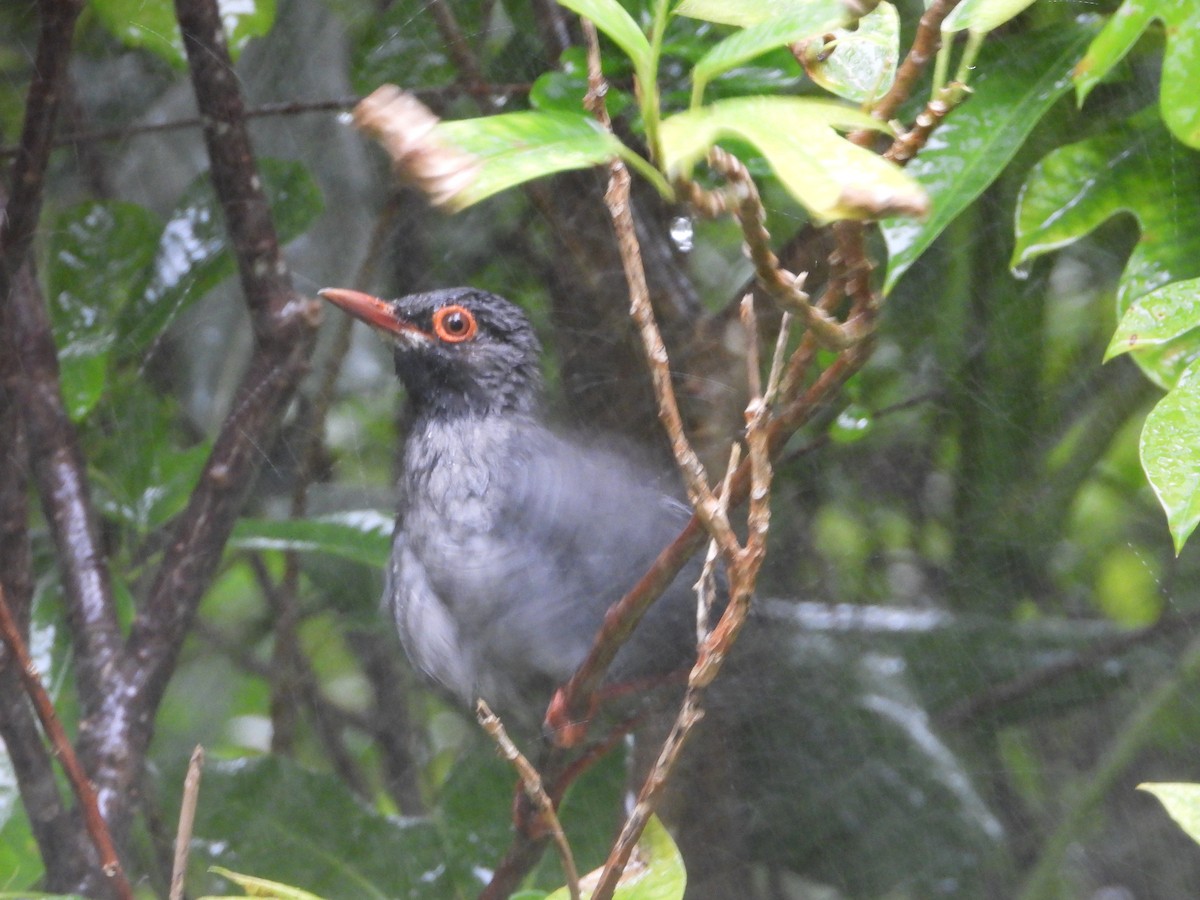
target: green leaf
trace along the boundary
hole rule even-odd
[[[1053,150],[1034,167],[1021,191],[1016,213],[1016,244],[1012,265],[1023,267],[1036,257],[1076,241],[1115,215],[1130,212],[1136,219],[1142,234],[1123,270],[1117,292],[1118,312],[1122,317],[1135,299],[1169,283],[1200,278],[1200,158],[1171,138],[1156,115],[1145,113],[1098,136]],[[1146,346],[1133,357],[1146,374],[1159,385],[1168,389],[1196,353],[1195,341],[1185,336],[1180,341]]]
[[[196,179],[186,190],[169,218],[160,238],[154,263],[154,272],[143,294],[130,303],[119,321],[120,352],[128,357],[137,354],[154,340],[183,312],[236,270],[235,262],[228,248],[228,238],[222,213],[206,173]],[[306,167],[298,162],[268,159],[259,159],[259,170],[280,241],[286,242],[300,235],[322,211],[323,205],[319,189]]]
[[[836,29],[833,33],[836,46],[823,62],[814,61],[805,64],[805,71],[814,82],[834,94],[856,103],[868,103],[882,96],[891,87],[897,68],[899,49],[899,15],[892,3],[882,2],[871,13],[859,20],[855,29]]]
[[[320,896],[282,883],[235,872],[220,866],[212,866],[210,871],[239,885],[248,897],[268,897],[277,900],[321,900]],[[201,897],[200,900],[229,900],[228,897]]]
[[[1200,31],[1200,6],[1191,0],[1127,0],[1111,17],[1076,68],[1075,77],[1078,102],[1082,104],[1090,92],[1132,48],[1152,21],[1159,20],[1165,24],[1166,45],[1162,59],[1160,103],[1163,120],[1177,138],[1192,147],[1200,147],[1200,52],[1193,37]]]
[[[60,362],[62,390],[70,417],[79,422],[89,413],[106,389],[108,356],[116,337],[115,320],[134,292],[141,288],[162,225],[150,211],[134,204],[112,201],[83,203],[64,212],[55,218],[48,249],[48,283],[50,315]]]
[[[856,109],[835,102],[788,97],[755,97],[726,100],[674,116],[663,122],[662,139],[666,167],[671,174],[685,171],[722,138],[742,138],[756,147],[791,194],[819,221],[868,217],[872,211],[854,195],[885,197],[891,202],[917,208],[925,203],[921,188],[898,167],[838,136],[833,128],[884,128],[883,124]]]
[[[744,29],[721,41],[696,64],[693,70],[693,106],[697,106],[707,83],[717,76],[772,49],[848,25],[851,18],[842,0],[812,0],[801,7],[783,13]]]
[[[311,773],[280,757],[216,762],[206,769],[194,831],[193,857],[200,863],[256,873],[259,877],[283,882],[334,900],[379,900],[396,897],[435,900],[473,893],[478,887],[465,861],[448,857],[431,822],[384,817],[360,804],[337,778]]]
[[[628,866],[623,874],[613,895],[616,900],[678,900],[683,897],[686,884],[686,872],[681,855],[673,840],[656,815],[652,815],[647,823]],[[550,894],[547,900],[568,900],[570,894],[565,886]]]
[[[1166,514],[1177,555],[1200,520],[1200,364],[1194,362],[1186,368],[1176,384],[1147,416],[1141,436],[1140,450],[1143,468]]]
[[[94,0],[90,5],[99,20],[110,32],[127,46],[148,49],[178,69],[186,66],[185,53],[171,0]],[[276,12],[275,0],[224,0],[219,7],[231,58],[236,62],[245,45],[253,38],[266,35],[274,24]]]
[[[449,201],[450,208],[458,211],[508,188],[556,172],[598,165],[625,153],[625,148],[618,139],[587,115],[556,112],[524,111],[474,119],[440,122],[433,131],[436,139],[452,145],[478,159],[480,166],[476,178]]]
[[[1034,0],[963,0],[951,12],[944,21],[941,27],[942,34],[952,34],[964,30],[979,34],[991,31],[1013,18],[1034,2]]]
[[[1104,356],[1104,362],[1127,352],[1136,352],[1142,349],[1160,347],[1200,326],[1200,278],[1170,284],[1150,292],[1134,300],[1123,315]]]
[[[652,54],[649,42],[629,13],[615,0],[559,0],[561,5],[590,20],[627,54],[633,62],[640,75],[651,63]]]
[[[389,558],[393,520],[390,516],[369,509],[339,513],[318,518],[281,520],[241,519],[235,526],[229,543],[233,546],[244,549],[326,553],[379,569],[386,567]]]
[[[1070,69],[1093,32],[1089,26],[1063,26],[985,46],[979,58],[972,96],[949,116],[937,132],[936,139],[909,164],[906,170],[923,185],[931,198],[932,212],[923,222],[897,219],[880,223],[890,256],[883,290],[888,292],[952,221],[986,189],[1006,167],[1041,117],[1070,86]]]
[[[684,0],[673,10],[674,14],[716,23],[746,27],[758,24],[776,16],[786,10],[794,10],[800,8],[807,0],[743,0]]]
[[[1138,785],[1138,789],[1152,794],[1159,799],[1171,817],[1195,841],[1200,843],[1200,785],[1189,783],[1143,783]]]

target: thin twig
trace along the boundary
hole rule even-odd
[[[190,116],[154,123],[132,123],[122,126],[69,133],[55,138],[50,142],[51,149],[84,144],[118,141],[140,136],[182,130],[200,129],[204,126],[203,116]],[[447,101],[464,94],[477,95],[488,101],[524,96],[530,92],[531,84],[518,82],[479,85],[461,84],[432,87],[413,87],[408,90],[436,111],[444,109]],[[361,101],[357,96],[309,101],[291,101],[267,103],[245,109],[246,120],[319,113],[336,113],[350,110]],[[0,146],[0,159],[16,157],[20,150],[19,146]]]
[[[190,758],[184,782],[178,827],[176,837],[169,900],[183,900],[185,879],[202,770],[204,764],[205,754],[202,746],[196,745]]]
[[[2,587],[0,587],[0,636],[12,656],[26,691],[34,707],[44,732],[70,783],[82,810],[85,824],[99,856],[102,871],[122,900],[132,900],[133,892],[120,863],[108,826],[100,811],[95,790],[76,754],[56,713],[51,699],[42,684],[38,670],[31,657],[10,610]]]
[[[486,702],[481,699],[477,701],[476,713],[479,723],[496,742],[502,754],[517,770],[526,794],[539,810],[544,825],[549,831],[558,850],[565,874],[568,891],[572,900],[580,900],[579,876],[571,849],[556,812],[554,804],[545,789],[541,775],[510,739],[501,721],[492,711]]]

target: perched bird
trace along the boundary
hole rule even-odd
[[[538,341],[524,312],[499,296],[469,288],[454,288],[385,301],[357,291],[327,288],[319,294],[382,333],[393,345],[396,372],[407,390],[412,412],[384,599],[413,665],[467,705],[482,696],[509,722],[537,728],[555,687],[567,679],[583,659],[610,605],[625,594],[690,517],[664,477],[622,453],[551,431],[544,418]],[[801,872],[856,896],[982,896],[992,874],[1001,828],[949,750],[932,730],[900,648],[868,643],[854,623],[879,618],[879,635],[894,640],[896,610],[759,600],[727,668],[706,699],[706,718],[674,780],[674,821],[688,871],[688,898],[752,897],[755,882],[782,896],[778,872]],[[695,655],[695,561],[679,574],[618,654],[608,677],[615,686],[682,671]],[[923,637],[932,625],[921,619],[912,632]],[[773,873],[766,881],[749,877],[752,869]]]
[[[664,479],[624,454],[565,438],[546,427],[539,342],[523,310],[499,296],[470,288],[453,288],[386,301],[353,290],[325,289],[320,295],[383,333],[393,345],[396,373],[406,387],[413,415],[405,449],[398,518],[384,596],[413,665],[467,705],[482,697],[503,714],[528,723],[539,721],[555,687],[565,681],[583,659],[610,604],[621,598],[689,519],[690,510],[664,489]],[[680,574],[615,659],[609,679],[620,684],[669,673],[685,668],[695,648],[695,567]]]

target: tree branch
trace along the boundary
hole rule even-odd
[[[94,788],[78,759],[62,725],[55,712],[53,703],[41,682],[39,674],[31,658],[3,592],[0,588],[0,636],[17,668],[26,692],[32,701],[43,730],[51,744],[66,774],[83,812],[85,825],[99,855],[102,872],[110,881],[121,900],[133,900],[132,890],[119,861],[111,835],[100,812]]]
[[[262,187],[246,128],[243,102],[228,53],[219,13],[214,0],[178,0],[176,7],[210,160],[210,176],[222,207],[245,298],[251,314],[256,345],[233,407],[214,443],[214,447],[184,512],[176,519],[161,562],[132,627],[129,642],[128,674],[132,685],[128,754],[139,766],[151,736],[153,719],[204,590],[212,580],[224,547],[263,458],[261,447],[269,446],[307,365],[320,315],[318,304],[295,295]],[[111,790],[119,779],[104,783]]]

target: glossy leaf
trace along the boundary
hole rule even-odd
[[[925,201],[920,187],[899,168],[837,135],[834,128],[884,128],[883,124],[856,109],[828,101],[783,97],[755,97],[722,101],[668,118],[663,124],[662,137],[666,167],[670,173],[685,172],[722,138],[741,138],[758,148],[784,186],[819,220],[869,217],[870,209],[853,198],[854,191],[919,208]]]
[[[1200,5],[1190,0],[1125,0],[1093,42],[1075,70],[1077,96],[1081,105],[1092,90],[1132,48],[1153,20],[1164,22],[1166,43],[1162,61],[1160,100],[1162,118],[1176,138],[1193,147],[1200,147],[1200,49],[1193,37],[1200,32]]]
[[[693,107],[702,96],[707,83],[719,75],[772,49],[821,34],[848,24],[850,17],[842,0],[812,0],[800,7],[783,13],[739,31],[719,43],[696,64],[693,70]]]
[[[1147,416],[1142,432],[1140,448],[1143,468],[1164,510],[1177,554],[1200,521],[1200,363],[1194,363],[1185,369],[1175,385]]]
[[[951,34],[966,30],[979,34],[991,31],[1013,18],[1033,3],[1035,0],[963,0],[951,12],[944,21],[941,27],[942,34]]]
[[[678,900],[683,897],[686,880],[686,873],[681,855],[675,843],[657,816],[652,815],[648,821],[631,858],[614,891],[614,900]],[[547,900],[567,900],[571,896],[565,886],[550,894]],[[592,878],[598,878],[599,870],[581,879],[581,888],[586,889]]]
[[[1016,245],[1012,265],[1025,266],[1036,257],[1076,241],[1116,214],[1131,213],[1137,220],[1142,235],[1126,263],[1118,288],[1118,314],[1123,316],[1133,300],[1169,283],[1200,277],[1200,171],[1196,154],[1177,144],[1153,114],[1140,116],[1098,136],[1054,150],[1034,167],[1021,191],[1016,214]],[[1145,347],[1133,356],[1145,373],[1163,387],[1170,387],[1195,354],[1193,343],[1185,338],[1180,342]]]
[[[1200,327],[1200,278],[1169,284],[1146,294],[1133,301],[1124,314],[1105,353],[1105,361],[1124,353],[1159,347]]]
[[[460,210],[511,187],[552,173],[597,165],[624,153],[625,148],[615,137],[587,115],[556,112],[525,111],[474,119],[440,122],[435,129],[435,137],[477,158],[481,164],[476,178],[448,202],[450,208]]]
[[[116,337],[116,323],[119,313],[143,284],[161,225],[151,212],[134,204],[112,201],[86,203],[65,211],[55,219],[48,250],[48,301],[59,358],[63,396],[70,416],[78,422],[89,413],[106,389],[108,356]]]
[[[292,885],[333,900],[382,900],[394,897],[435,900],[456,896],[477,885],[462,862],[447,858],[432,822],[385,817],[361,805],[335,777],[308,772],[278,756],[219,762],[207,766],[194,831],[193,857],[198,864],[217,865]],[[209,884],[216,888],[216,880],[209,875]]]
[[[228,238],[223,217],[207,175],[202,175],[191,184],[170,216],[159,240],[152,276],[143,294],[130,304],[119,322],[120,352],[128,357],[139,353],[154,340],[183,312],[236,270],[235,262],[228,249]],[[260,158],[259,170],[280,240],[286,242],[300,235],[322,211],[323,205],[319,189],[303,163]]]
[[[1200,784],[1184,783],[1143,783],[1138,785],[1138,789],[1150,793],[1159,799],[1171,817],[1194,841],[1200,843]]]
[[[391,516],[367,509],[310,519],[276,520],[242,519],[235,526],[229,543],[233,546],[244,549],[326,553],[382,570],[389,559],[393,521]]]
[[[1043,115],[1070,86],[1070,70],[1092,34],[1090,26],[1061,26],[1033,35],[986,45],[980,55],[972,94],[962,106],[954,110],[936,133],[933,141],[906,167],[909,174],[921,183],[930,196],[932,211],[922,222],[892,218],[881,224],[889,255],[884,291],[890,291],[901,277],[928,248],[944,229],[998,177]]]
[[[126,45],[146,49],[178,68],[187,66],[184,49],[175,16],[174,6],[170,0],[94,0],[89,6],[109,31]],[[276,12],[275,0],[225,0],[218,4],[231,57],[235,62],[247,43],[253,38],[266,35],[274,24]]]
[[[871,13],[859,20],[855,29],[836,29],[833,33],[836,46],[824,61],[804,62],[805,71],[813,81],[836,95],[856,103],[867,103],[882,96],[891,87],[897,69],[899,50],[899,15],[892,3],[882,2]]]

